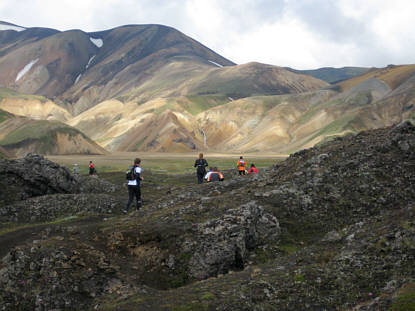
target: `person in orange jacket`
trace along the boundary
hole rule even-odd
[[[243,156],[240,156],[240,158],[237,164],[239,175],[245,175],[246,173],[246,168],[245,170],[246,162],[243,158]]]
[[[249,174],[256,173],[258,173],[258,169],[256,168],[254,164],[251,164],[250,169],[248,171]]]

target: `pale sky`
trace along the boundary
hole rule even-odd
[[[287,66],[299,69],[308,69],[329,66],[337,67],[350,66],[384,67],[389,64],[402,64],[415,63],[415,1],[409,0],[220,0],[0,0],[0,20],[26,27],[46,27],[60,30],[79,29],[89,32],[108,29],[127,24],[161,24],[173,27],[193,38],[225,57],[238,64],[256,61],[281,66]]]

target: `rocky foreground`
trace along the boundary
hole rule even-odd
[[[102,180],[74,176],[66,169],[35,155],[14,161],[0,161],[0,221],[5,229],[0,229],[1,260],[0,267],[0,310],[305,310],[415,310],[415,127],[408,122],[394,127],[370,131],[337,139],[324,145],[295,153],[285,161],[255,176],[232,177],[221,183],[167,187],[153,185],[143,189],[151,198],[142,210],[126,216],[119,216],[119,209],[126,203],[120,188]]]

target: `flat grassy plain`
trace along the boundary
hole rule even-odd
[[[155,153],[133,152],[120,152],[107,155],[49,155],[45,157],[50,160],[60,164],[72,170],[75,163],[78,164],[81,174],[87,174],[89,161],[93,161],[98,173],[123,172],[131,165],[136,157],[140,157],[142,161],[141,165],[144,171],[150,171],[154,173],[169,174],[186,174],[195,172],[194,163],[198,157],[198,153]],[[204,156],[210,166],[216,166],[220,170],[224,170],[234,168],[236,169],[236,164],[239,158],[240,154],[233,154],[211,153],[205,152]],[[256,153],[254,154],[242,154],[249,164],[254,163],[256,167],[261,168],[269,167],[286,158],[288,155],[274,154],[262,154]]]

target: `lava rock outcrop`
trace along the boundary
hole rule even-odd
[[[14,201],[23,200],[31,197],[49,194],[60,193],[75,193],[80,192],[80,186],[77,180],[68,169],[46,159],[42,156],[29,153],[26,157],[15,160],[0,160],[0,202],[7,204]]]

